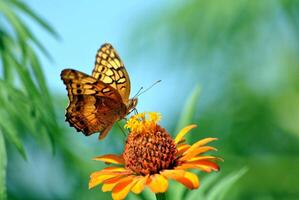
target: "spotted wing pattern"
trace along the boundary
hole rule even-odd
[[[97,53],[96,57],[95,66],[92,73],[92,77],[105,83],[109,85],[117,90],[121,96],[124,104],[128,104],[127,103],[129,99],[130,91],[130,80],[127,72],[125,68],[123,63],[115,50],[112,46],[111,44],[106,43],[101,46]]]
[[[99,137],[100,139],[104,138],[112,127],[115,122],[120,119],[122,115],[126,112],[126,108],[122,101],[121,97],[117,91],[112,87],[90,76],[78,71],[70,69],[66,69],[61,72],[61,77],[63,81],[66,86],[70,103],[66,110],[66,120],[79,131],[81,131],[87,136],[93,133],[97,132],[101,132]]]

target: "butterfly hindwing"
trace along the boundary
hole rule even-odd
[[[121,105],[117,102],[109,98],[105,97],[98,97],[90,95],[77,95],[79,96],[74,96],[74,100],[70,104],[67,109],[66,116],[67,121],[79,131],[81,131],[87,136],[93,134],[91,133],[100,132],[100,139],[104,137],[109,131],[114,123],[119,119],[119,114],[115,113],[115,109],[120,109]]]
[[[122,61],[121,60],[116,51],[112,46],[111,44],[103,44],[99,50],[98,51],[96,57],[95,66],[92,73],[92,77],[105,83],[116,89],[122,98],[123,103],[125,104],[128,102],[130,93],[130,80],[127,72]]]
[[[119,120],[121,115],[122,117],[126,111],[126,109],[119,94],[115,89],[101,81],[95,79],[95,78],[78,71],[70,69],[66,69],[61,72],[61,77],[67,89],[70,103],[66,111],[66,120],[79,131],[81,131],[86,135],[90,135],[96,132],[101,132],[100,138],[103,138],[108,133],[115,121]]]

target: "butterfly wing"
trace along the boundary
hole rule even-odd
[[[92,73],[92,77],[105,83],[116,89],[122,98],[123,104],[127,104],[129,100],[130,90],[130,81],[129,76],[125,68],[123,63],[115,50],[112,46],[111,44],[106,43],[101,46],[97,53],[96,57],[95,66]]]
[[[119,120],[125,111],[126,110],[124,106],[121,102],[121,97],[115,89],[108,85],[96,79],[81,72],[74,70],[70,69],[66,69],[61,72],[61,77],[63,81],[66,86],[70,103],[66,110],[66,120],[79,131],[81,131],[87,136],[92,134],[96,132],[101,132],[99,137],[100,139],[104,138],[112,127],[115,121]]]

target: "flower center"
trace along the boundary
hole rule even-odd
[[[125,162],[126,167],[139,174],[145,175],[150,174],[158,173],[160,170],[173,168],[176,161],[176,154],[177,150],[173,140],[167,131],[163,128],[156,124],[154,126],[148,127],[141,132],[131,132],[128,137],[123,155]]]

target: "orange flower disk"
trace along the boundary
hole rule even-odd
[[[141,113],[134,116],[129,119],[125,127],[130,129],[130,133],[127,140],[123,155],[116,155],[110,154],[97,157],[94,160],[120,165],[107,167],[100,171],[92,173],[90,178],[89,189],[103,183],[102,192],[112,191],[112,199],[124,199],[130,191],[136,194],[141,193],[146,185],[155,193],[162,193],[166,191],[168,187],[168,179],[176,180],[185,186],[190,189],[197,189],[199,186],[199,181],[197,175],[185,170],[192,169],[197,169],[205,172],[218,171],[219,167],[214,161],[223,159],[212,156],[203,155],[205,152],[216,149],[210,146],[206,146],[206,144],[218,138],[206,138],[199,141],[192,145],[184,143],[184,136],[197,125],[189,125],[181,130],[174,140],[171,137],[168,132],[157,124],[161,117],[156,113]]]

